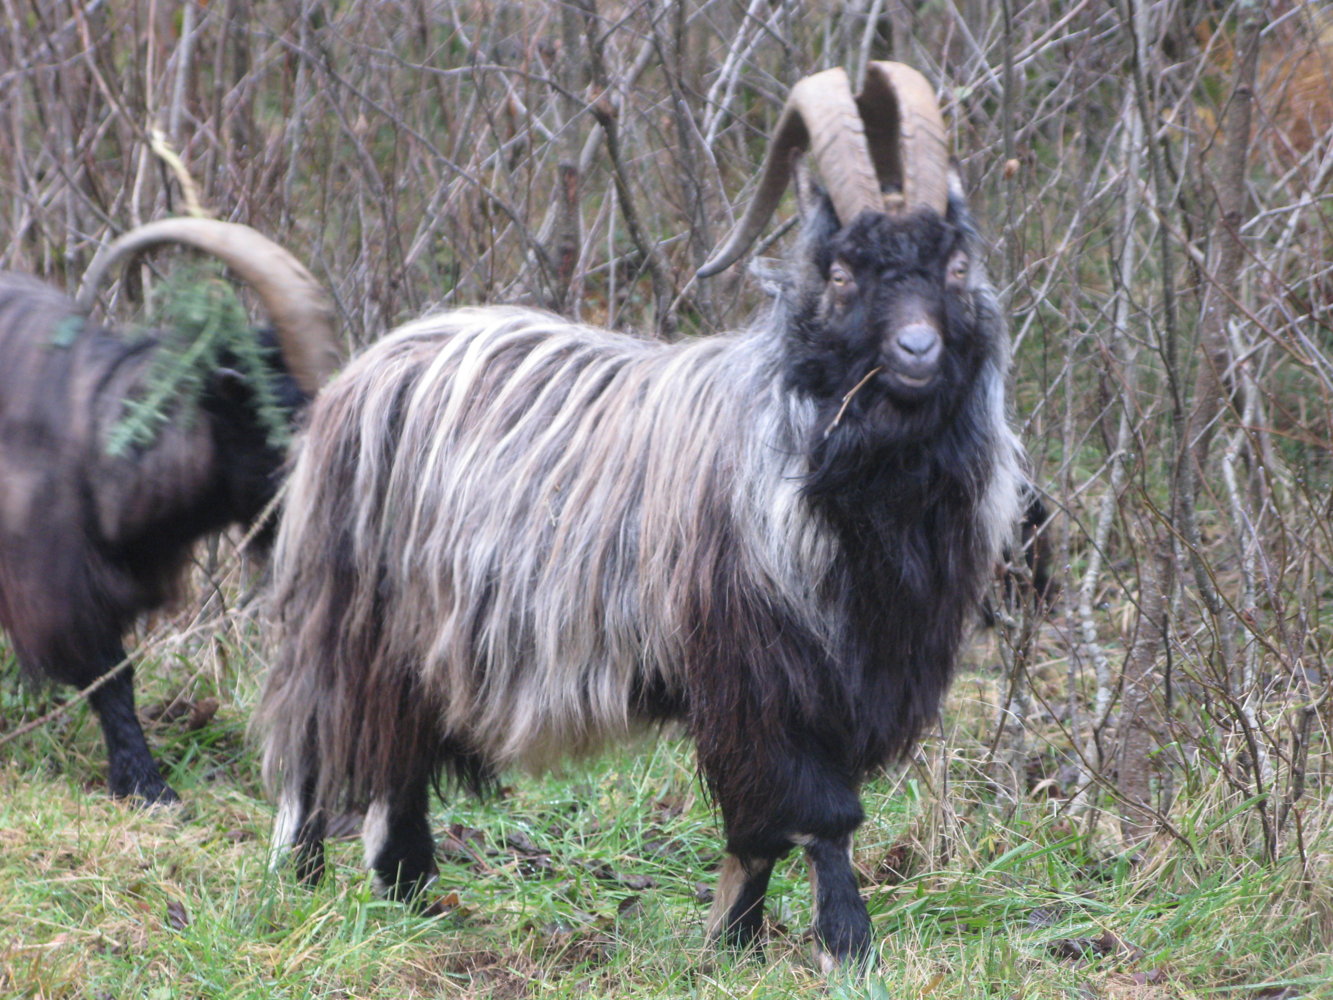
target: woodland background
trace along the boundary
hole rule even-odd
[[[764,300],[742,266],[702,283],[692,275],[747,202],[770,128],[791,83],[810,71],[889,57],[916,65],[936,87],[1015,339],[1014,414],[1052,520],[1040,537],[1058,585],[1046,608],[1011,599],[979,641],[942,722],[911,768],[878,781],[858,858],[886,963],[880,980],[836,989],[887,996],[1331,996],[1333,929],[1333,453],[1333,8],[1300,0],[951,0],[797,3],[786,0],[487,2],[483,0],[135,0],[0,0],[0,263],[72,290],[99,245],[136,223],[193,207],[259,228],[296,252],[332,292],[351,349],[432,306],[520,300],[653,337],[693,337],[747,322]],[[159,699],[153,735],[193,813],[142,814],[100,798],[97,729],[77,700],[50,725],[12,737],[55,703],[5,682],[0,709],[0,872],[17,887],[0,906],[0,989],[22,995],[794,996],[826,989],[803,963],[804,887],[779,898],[768,965],[701,958],[703,894],[718,842],[682,747],[612,757],[584,776],[516,784],[498,809],[463,804],[437,814],[458,925],[443,929],[374,902],[350,869],[311,897],[262,870],[268,817],[243,729],[264,660],[250,595],[261,583],[222,546],[200,554],[200,596],[143,630],[141,680]],[[222,708],[191,730],[186,711],[212,700]],[[184,168],[151,151],[156,134]]]

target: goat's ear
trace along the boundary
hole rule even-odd
[[[793,172],[798,214],[803,224],[807,224],[821,208],[822,192],[814,180],[803,155],[794,154]]]
[[[758,284],[761,292],[768,297],[777,298],[790,289],[792,282],[786,266],[781,262],[772,258],[754,257],[748,265],[747,272]]]
[[[951,201],[965,202],[966,198],[957,161],[951,160],[947,174],[947,184],[948,196]]]

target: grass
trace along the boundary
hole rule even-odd
[[[1105,833],[1076,828],[1052,799],[1002,803],[981,777],[984,744],[967,728],[992,680],[983,668],[962,679],[951,702],[950,791],[942,801],[922,784],[930,768],[881,777],[866,790],[868,820],[858,839],[857,860],[882,959],[871,976],[824,979],[808,961],[809,897],[803,863],[793,857],[778,868],[770,895],[768,944],[763,956],[708,953],[703,946],[703,924],[720,845],[715,818],[698,787],[688,746],[671,738],[616,752],[552,778],[516,778],[496,800],[442,802],[434,816],[442,871],[434,892],[450,912],[429,919],[373,897],[354,841],[332,844],[332,877],[311,892],[265,864],[271,808],[262,798],[244,724],[256,685],[249,669],[190,670],[183,660],[143,671],[143,705],[179,695],[220,698],[222,709],[197,731],[169,712],[149,732],[185,807],[144,811],[106,798],[101,786],[104,764],[95,720],[84,706],[5,746],[0,788],[0,995],[29,998],[336,997],[648,998],[918,997],[966,1000],[1104,997],[1172,998],[1333,996],[1333,961],[1325,944],[1333,916],[1329,872],[1329,837],[1308,842],[1305,879],[1295,858],[1271,868],[1213,848],[1226,842],[1201,823],[1193,849],[1163,843],[1134,858],[1116,853]],[[50,706],[6,683],[4,712],[11,725]],[[239,645],[224,660],[245,664]]]

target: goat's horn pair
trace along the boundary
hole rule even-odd
[[[343,360],[334,332],[333,309],[327,294],[312,275],[293,255],[249,226],[209,219],[175,218],[144,224],[100,249],[87,272],[75,302],[83,313],[90,312],[99,287],[114,264],[166,243],[182,244],[219,258],[256,292],[273,324],[288,369],[302,390],[313,395]]]
[[[836,68],[803,78],[791,90],[766,155],[759,186],[747,210],[721,248],[697,271],[700,278],[716,274],[738,259],[757,238],[784,193],[798,153],[810,149],[842,226],[848,224],[864,210],[883,212],[927,206],[944,215],[947,204],[947,153],[943,121],[930,84],[915,70],[901,63],[873,62],[868,65],[863,91],[854,97],[844,70]]]

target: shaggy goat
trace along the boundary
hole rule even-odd
[[[107,247],[92,265],[78,303],[32,277],[0,272],[0,617],[26,676],[84,687],[124,659],[122,636],[137,615],[164,602],[181,574],[192,544],[206,534],[254,519],[273,496],[286,455],[268,444],[268,432],[249,406],[252,391],[233,370],[214,372],[194,414],[178,415],[145,447],[110,455],[107,437],[122,418],[123,403],[139,391],[161,341],[156,336],[125,338],[83,319],[102,277],[114,263],[162,243],[182,243],[220,257],[255,290],[274,321],[283,356],[279,388],[290,409],[307,399],[337,359],[326,298],[307,271],[288,253],[247,227],[205,220],[171,219],[141,227]],[[126,667],[89,696],[101,724],[108,754],[110,792],[156,802],[176,800],[149,751],[135,712],[131,671]]]
[[[714,274],[744,253],[783,193],[797,148],[811,148],[829,196],[808,190],[804,236],[772,319],[751,331],[666,345],[515,308],[468,309],[428,316],[391,333],[354,361],[315,400],[276,541],[275,594],[279,646],[258,714],[267,779],[280,804],[275,846],[294,845],[300,873],[319,877],[327,817],[363,807],[366,859],[389,896],[412,898],[435,872],[427,799],[441,777],[477,788],[511,765],[539,769],[642,727],[678,719],[696,743],[699,769],[725,824],[727,854],[709,921],[709,935],[742,945],[756,936],[773,861],[800,845],[810,861],[822,963],[867,955],[871,929],[850,862],[851,836],[863,819],[858,787],[872,770],[905,754],[936,713],[985,581],[1018,515],[1020,449],[1005,420],[1006,335],[957,183],[949,182],[941,119],[926,81],[902,65],[875,64],[858,99],[840,69],[807,78],[793,89],[768,155],[759,191],[733,236],[704,271]]]

